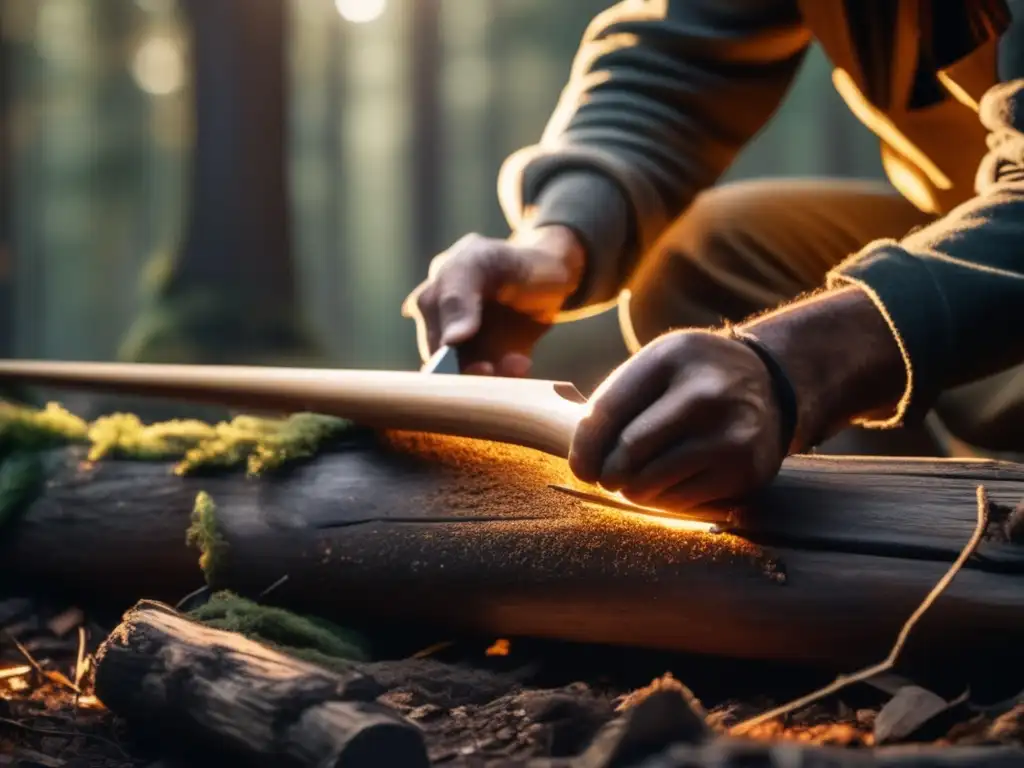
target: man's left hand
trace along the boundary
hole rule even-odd
[[[636,504],[683,509],[734,499],[764,486],[774,478],[784,458],[780,434],[780,416],[770,374],[759,356],[744,344],[726,336],[705,331],[675,331],[653,341],[615,371],[593,394],[590,411],[576,429],[568,463],[577,478],[620,493]]]

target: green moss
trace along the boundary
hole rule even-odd
[[[0,405],[0,450],[40,450],[73,443],[84,443],[90,445],[89,460],[96,461],[109,457],[144,460],[180,459],[174,472],[183,475],[206,469],[229,469],[244,465],[251,476],[276,470],[293,462],[313,457],[322,446],[348,432],[351,423],[341,419],[317,414],[302,413],[279,419],[239,416],[231,421],[212,424],[196,420],[175,420],[148,425],[132,414],[115,414],[102,417],[90,424],[52,402],[41,411],[13,405]]]
[[[85,442],[87,426],[84,421],[56,405],[49,405],[42,410],[0,403],[0,526],[19,516],[42,491],[45,481],[45,473],[40,451],[65,444]]]
[[[189,613],[193,618],[208,626],[238,633],[288,654],[318,665],[334,669],[344,668],[349,662],[366,660],[368,655],[362,640],[356,635],[321,619],[298,615],[276,607],[262,605],[227,591],[214,593],[209,602]]]
[[[186,533],[186,543],[191,546],[196,546],[200,551],[199,563],[208,584],[216,583],[218,569],[222,567],[228,544],[220,530],[216,515],[217,508],[211,496],[205,492],[200,492],[196,498],[191,517],[191,523]]]
[[[86,440],[88,432],[88,423],[56,404],[51,403],[41,410],[3,403],[0,407],[0,452],[43,450],[71,443],[80,443]]]

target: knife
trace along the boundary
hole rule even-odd
[[[424,373],[439,374],[449,374],[456,375],[460,373],[460,368],[457,351],[454,347],[447,345],[443,345],[423,364],[420,370]]]
[[[594,489],[587,490],[560,485],[548,485],[548,489],[579,498],[607,508],[648,517],[660,517],[678,520],[688,520],[696,522],[710,522],[709,534],[726,531],[732,521],[731,512],[727,511],[709,521],[707,512],[691,514],[664,511],[633,504],[622,498],[612,497]],[[460,374],[458,351],[453,346],[443,345],[422,365],[421,372],[431,374]]]

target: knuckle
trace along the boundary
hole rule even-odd
[[[679,386],[685,387],[685,392],[689,407],[696,413],[715,413],[721,415],[724,411],[728,411],[732,403],[732,395],[727,384],[716,371],[705,369],[697,369],[689,375]]]
[[[735,422],[729,426],[724,435],[724,443],[728,452],[733,456],[750,454],[763,436],[763,431],[756,425],[745,421]]]
[[[428,267],[428,281],[436,280],[437,276],[449,262],[454,252],[456,252],[454,248],[436,255],[432,258]]]
[[[667,370],[677,368],[682,358],[685,347],[685,343],[673,335],[667,335],[654,341],[639,353],[645,357],[645,363],[653,369],[660,370]]]
[[[483,236],[475,232],[471,232],[460,238],[450,249],[451,252],[459,252],[472,249],[483,240],[486,240]]]
[[[431,285],[427,285],[415,294],[413,304],[421,313],[426,313],[435,305],[435,295]]]
[[[498,241],[491,241],[485,246],[481,246],[478,256],[480,266],[487,274],[497,276],[510,276],[519,271],[523,259],[517,258],[519,252]]]
[[[452,314],[460,312],[466,306],[466,297],[461,293],[453,290],[449,288],[438,297],[437,302],[437,308],[443,314]]]

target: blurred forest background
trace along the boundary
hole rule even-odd
[[[418,364],[412,323],[399,316],[400,301],[422,276],[431,257],[469,230],[500,236],[508,231],[496,203],[495,174],[506,154],[537,139],[559,95],[580,37],[591,17],[612,3],[605,0],[72,0],[0,0],[0,180],[0,355],[68,359],[294,363],[356,367],[412,368]],[[829,64],[814,50],[782,111],[727,176],[818,175],[881,177],[876,142],[848,113],[831,86]],[[578,378],[622,354],[614,315],[559,329],[543,346],[538,374]]]

